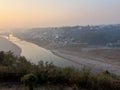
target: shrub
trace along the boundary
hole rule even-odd
[[[37,81],[37,76],[33,74],[26,74],[28,75],[24,75],[21,79],[21,82],[26,86],[30,89],[28,90],[33,90],[33,88],[35,84]]]

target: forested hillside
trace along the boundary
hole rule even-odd
[[[61,27],[57,28],[59,27],[53,28],[35,28],[29,29],[23,32],[22,31],[16,32],[14,32],[14,34],[22,38],[35,41],[38,42],[39,42],[40,45],[44,45],[49,44],[65,46],[65,45],[68,46],[101,46],[116,47],[120,47],[120,24],[116,24],[118,25],[105,25],[91,26],[87,25],[89,26],[81,26]]]

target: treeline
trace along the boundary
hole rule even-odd
[[[36,78],[37,78],[35,82],[35,86],[39,87],[41,85],[49,85],[47,84],[53,85],[73,86],[72,85],[76,86],[76,88],[75,90],[79,89],[92,90],[119,90],[120,88],[120,77],[112,74],[108,71],[106,71],[94,74],[90,73],[90,71],[86,69],[79,70],[69,67],[62,68],[56,66],[52,64],[54,63],[45,62],[41,61],[36,65],[28,61],[27,60],[26,58],[22,56],[18,57],[13,54],[13,53],[9,51],[10,52],[0,52],[0,83],[3,82],[21,82],[22,79],[23,83],[25,82],[25,86],[26,85],[30,84],[34,81],[31,80],[35,80],[32,78],[27,78],[28,77],[26,76],[32,75]],[[26,83],[25,80],[26,78],[30,80],[27,81]]]

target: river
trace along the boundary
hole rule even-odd
[[[24,40],[22,40],[14,36],[10,36],[10,39],[9,40],[13,43],[17,45],[17,46],[21,48],[21,56],[25,56],[29,61],[36,64],[41,60],[45,62],[47,62],[45,61],[51,62],[55,65],[62,67],[70,66],[78,68],[81,67],[80,65],[73,62],[67,60],[63,58],[59,57],[55,55],[50,51],[39,46],[30,42],[28,42]]]

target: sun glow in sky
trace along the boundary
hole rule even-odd
[[[120,0],[0,0],[0,28],[7,28],[26,27],[39,27],[58,26],[79,25],[98,24],[109,24],[120,23]]]

